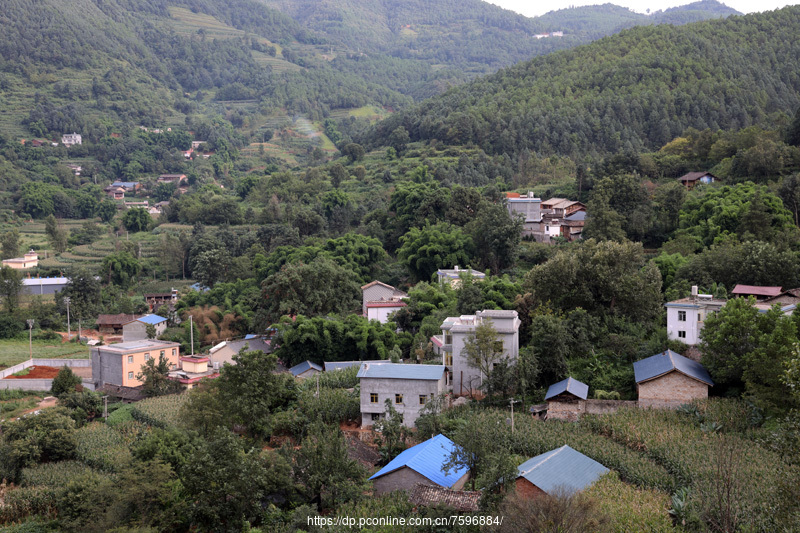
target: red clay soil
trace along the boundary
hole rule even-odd
[[[31,366],[28,374],[19,376],[11,375],[3,379],[54,379],[60,370],[60,368],[47,366]]]

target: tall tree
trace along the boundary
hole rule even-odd
[[[52,247],[56,252],[61,253],[65,251],[68,243],[68,234],[66,230],[58,224],[57,220],[53,215],[49,215],[45,220],[45,230]]]
[[[0,259],[6,259],[18,257],[20,246],[20,235],[18,230],[15,228],[5,232],[0,239],[2,248]]]
[[[493,371],[494,365],[503,359],[503,349],[497,332],[490,320],[486,320],[476,327],[475,332],[466,338],[462,352],[466,359],[467,365],[479,370],[482,376],[489,377]]]
[[[0,297],[7,312],[12,313],[19,309],[20,300],[24,286],[23,285],[22,276],[20,272],[7,266],[2,266],[0,269]]]
[[[439,223],[434,225],[427,224],[422,228],[412,227],[405,235],[400,238],[402,245],[397,252],[399,258],[407,267],[414,278],[418,281],[429,281],[438,268],[451,268],[455,265],[469,265],[473,255],[473,242],[471,237],[459,228],[448,223]]]
[[[516,261],[521,240],[523,222],[519,219],[511,217],[507,209],[501,204],[490,204],[480,209],[475,218],[468,226],[474,242],[477,257],[482,268],[489,268],[493,273],[498,274],[503,270],[511,267]]]

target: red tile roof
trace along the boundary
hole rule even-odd
[[[782,293],[782,288],[773,286],[754,286],[739,284],[737,284],[731,292],[732,294],[739,295],[748,295],[772,297],[777,296]]]
[[[477,491],[472,492],[464,491],[456,491],[434,486],[427,485],[420,483],[416,483],[413,488],[408,500],[415,505],[443,505],[462,512],[474,512],[478,510],[478,503],[480,499],[481,493]]]

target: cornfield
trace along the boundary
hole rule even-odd
[[[62,487],[67,485],[70,480],[91,470],[87,465],[79,461],[63,461],[52,463],[45,463],[23,469],[21,476],[21,485],[28,486]]]
[[[613,471],[605,475],[586,490],[586,495],[597,499],[600,510],[610,518],[611,530],[617,533],[626,533],[636,531],[647,531],[651,533],[663,533],[675,531],[668,510],[670,503],[670,499],[665,493],[652,489],[645,489],[632,486],[621,481],[617,473]]]
[[[76,437],[77,443],[76,454],[82,462],[101,471],[114,472],[131,461],[132,457],[127,441],[120,432],[101,423],[91,423],[76,431]]]
[[[178,425],[180,410],[189,398],[188,394],[176,394],[146,399],[136,404],[130,412],[135,420],[151,426],[160,427],[164,428],[173,425]]]

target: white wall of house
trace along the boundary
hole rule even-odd
[[[382,417],[385,412],[385,401],[389,398],[397,412],[403,415],[403,424],[408,427],[414,427],[420,411],[426,405],[421,403],[420,396],[424,396],[427,401],[446,391],[444,372],[441,379],[436,380],[399,379],[383,378],[368,378],[362,377],[360,381],[360,391],[362,423],[362,428],[371,427],[376,419]],[[396,403],[396,394],[402,394],[402,403]]]
[[[695,345],[699,343],[705,316],[701,309],[696,306],[687,305],[685,306],[671,306],[667,307],[667,326],[668,338],[671,340],[677,340],[688,345]]]
[[[366,316],[370,320],[376,320],[381,323],[385,323],[389,322],[389,315],[397,311],[403,307],[399,305],[392,307],[368,307]]]

